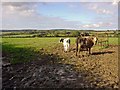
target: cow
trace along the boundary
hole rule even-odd
[[[89,56],[91,53],[91,49],[95,44],[96,46],[97,41],[98,41],[97,37],[93,36],[95,37],[91,37],[87,36],[87,37],[78,36],[76,39],[76,57],[77,55],[78,50],[79,48],[79,54],[81,50],[82,51],[89,51]],[[80,44],[80,48],[77,47],[79,47]]]
[[[64,50],[64,52],[66,52],[70,50],[70,38],[64,38],[66,39],[60,38],[60,42],[64,43],[63,44]]]

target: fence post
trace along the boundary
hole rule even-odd
[[[109,37],[107,32],[107,45],[109,48]]]

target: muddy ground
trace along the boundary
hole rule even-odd
[[[109,48],[98,50],[92,50],[92,55],[88,56],[85,52],[81,52],[81,54],[76,57],[75,54],[75,48],[74,46],[70,46],[72,47],[69,53],[64,53],[62,49],[60,49],[64,47],[60,46],[59,47],[55,47],[52,54],[50,54],[39,55],[37,60],[34,60],[30,62],[22,64],[11,65],[10,63],[6,64],[4,64],[5,59],[4,61],[3,59],[2,76],[2,84],[3,88],[118,88],[118,46],[110,46]],[[4,60],[6,57],[7,56],[4,56]],[[44,48],[43,51],[44,53]]]

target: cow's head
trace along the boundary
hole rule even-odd
[[[92,39],[94,43],[94,45],[96,45],[98,40],[98,38],[97,37],[93,37]]]
[[[64,39],[62,38],[60,38],[60,42],[63,42]]]

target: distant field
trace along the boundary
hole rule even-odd
[[[55,50],[55,47],[58,47],[63,44],[59,42],[60,37],[59,39],[59,37],[54,37],[52,38],[2,38],[2,50],[3,54],[8,55],[8,57],[7,55],[8,59],[12,62],[10,63],[16,63],[29,61],[34,59],[38,56],[36,56],[37,54],[35,53],[41,51],[41,49],[45,49],[46,51],[44,52],[48,52],[50,53],[55,52],[52,50]],[[118,45],[118,38],[109,38],[109,43],[112,45]],[[69,38],[71,39],[71,44],[74,45],[75,45],[75,38],[71,37],[73,38]],[[94,47],[97,48],[99,47]]]
[[[4,45],[4,43],[8,44],[12,44],[16,46],[17,47],[33,47],[37,49],[42,48],[47,48],[53,46],[60,43],[59,42],[60,37],[54,37],[52,38],[2,38],[2,42]],[[118,45],[118,38],[109,38],[109,44],[116,45]],[[71,39],[71,44],[75,44],[75,37],[69,39]],[[101,38],[104,39],[106,38]]]

